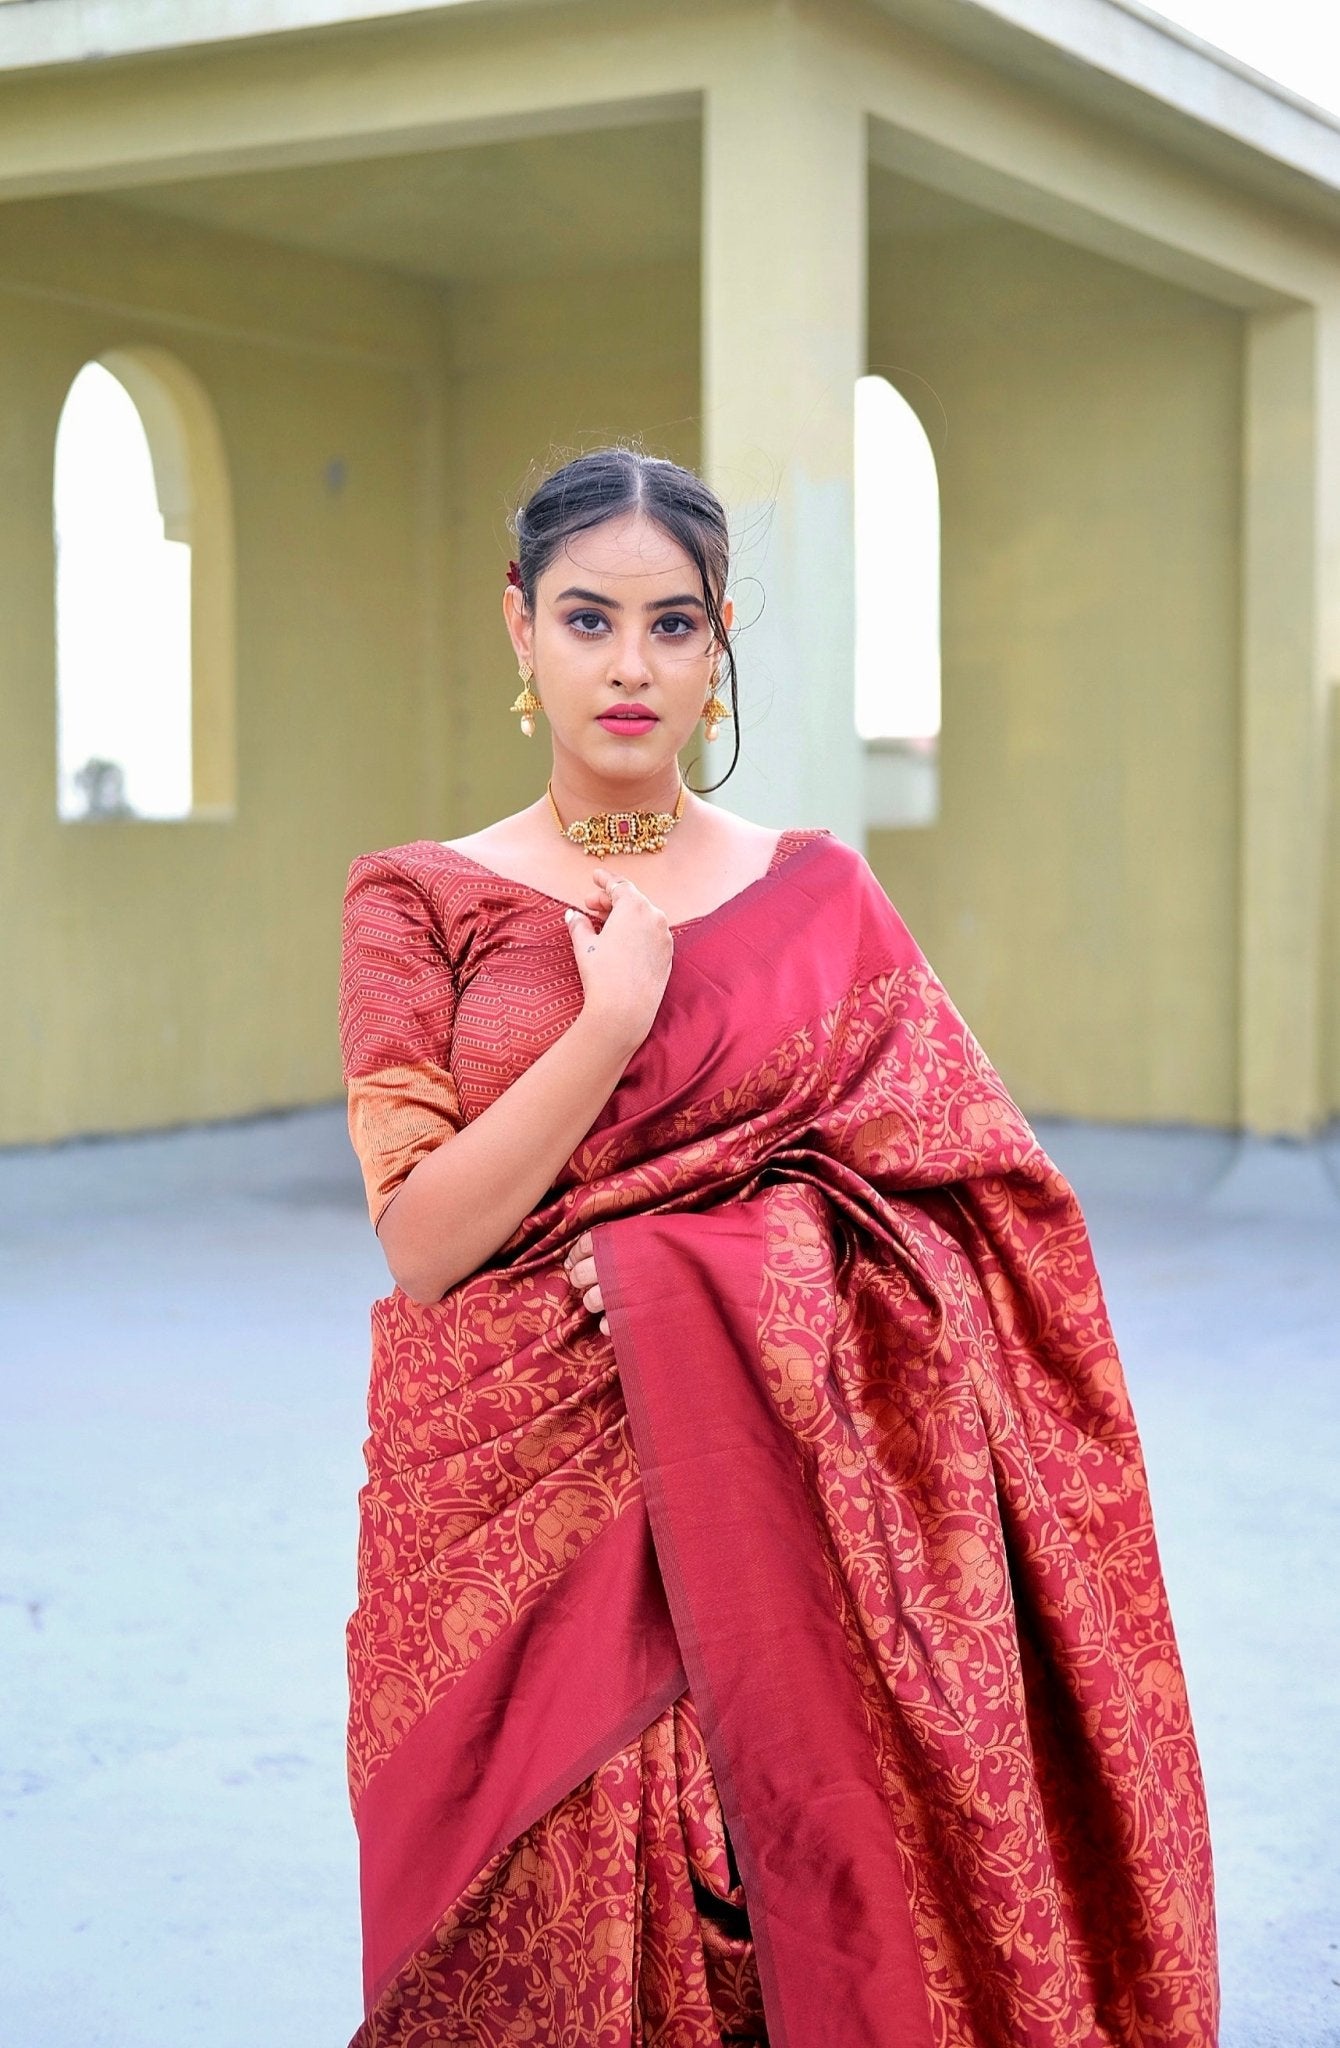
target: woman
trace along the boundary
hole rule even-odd
[[[548,716],[553,772],[535,804],[463,840],[416,843],[355,862],[346,903],[342,1022],[352,1133],[396,1291],[377,1305],[357,1611],[350,1625],[351,1782],[362,1855],[367,2011],[357,2048],[503,2043],[844,2048],[1207,2048],[1217,2012],[1210,1854],[1200,1771],[1152,1530],[1140,1449],[1081,1213],[861,858],[823,830],[767,832],[685,791],[677,758],[703,717],[709,737],[737,702],[723,509],[698,479],[672,464],[611,448],[559,469],[521,510],[503,612],[520,667],[522,732]]]

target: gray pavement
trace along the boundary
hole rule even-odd
[[[356,1859],[343,1782],[343,1625],[350,1607],[370,1301],[385,1285],[337,1108],[215,1129],[0,1155],[0,1358],[4,1460],[0,1609],[4,1701],[0,1740],[0,2040],[4,2048],[342,2048],[358,2019]],[[1340,2043],[1340,1690],[1334,1588],[1340,1424],[1340,1145],[1264,1145],[1217,1134],[1038,1125],[1085,1202],[1143,1433],[1164,1559],[1209,1783],[1219,1886],[1228,2048],[1314,2048]]]

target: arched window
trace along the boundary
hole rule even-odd
[[[941,704],[940,639],[940,519],[938,478],[931,443],[910,404],[884,377],[869,374],[857,380],[855,399],[856,726],[865,744],[867,822],[877,826],[929,824],[938,815],[938,745]]]
[[[66,820],[159,819],[229,815],[232,807],[232,581],[231,522],[221,442],[209,403],[191,374],[161,350],[115,350],[81,368],[67,394],[56,436],[53,506],[56,570],[58,814]]]

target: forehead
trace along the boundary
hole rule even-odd
[[[571,572],[579,572],[585,582],[596,576],[606,579],[634,579],[641,583],[667,578],[676,579],[678,588],[697,589],[699,579],[691,557],[684,548],[652,520],[640,512],[616,515],[592,527],[569,536],[545,571],[545,580],[558,573],[568,582]]]

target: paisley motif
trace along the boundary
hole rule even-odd
[[[732,1762],[688,1678],[680,1608],[660,1583],[677,1565],[649,1503],[631,1401],[634,1361],[572,1295],[560,1260],[583,1229],[611,1226],[624,1272],[640,1219],[701,1217],[704,1244],[731,1214],[747,1218],[760,1248],[745,1367],[695,1358],[696,1370],[751,1373],[798,1474],[842,1663],[895,1843],[931,2042],[948,2048],[1213,2048],[1218,2001],[1211,1857],[1200,1768],[1157,1552],[1139,1439],[1081,1211],[862,859],[825,833],[784,833],[765,880],[677,934],[675,963],[656,1026],[553,1188],[490,1263],[427,1308],[395,1291],[375,1305],[357,1608],[350,1622],[349,1782],[364,1855],[369,2009],[356,2048],[569,2043],[698,2048],[768,2040],[765,1984],[720,1775]],[[454,1136],[572,1021],[582,998],[560,905],[427,841],[355,862],[346,903],[342,1020],[352,1119],[375,1216],[425,1149]],[[649,1262],[629,1283],[630,1315],[655,1335],[662,1273]],[[795,1917],[832,1915],[796,1875]]]

